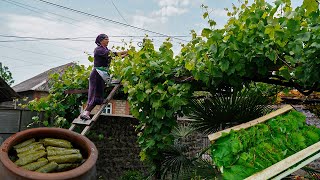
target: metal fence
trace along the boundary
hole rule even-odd
[[[11,109],[0,109],[0,145],[6,139],[13,134],[20,131],[27,129],[27,125],[32,122],[32,117],[38,115],[38,113],[27,110]]]

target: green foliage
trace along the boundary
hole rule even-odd
[[[46,116],[41,121],[45,127],[46,126],[67,127],[69,124],[68,120],[71,121],[79,115],[79,106],[85,103],[86,99],[86,94],[65,94],[65,90],[83,89],[88,88],[88,78],[91,71],[91,67],[86,68],[82,65],[75,65],[69,67],[61,74],[55,73],[50,76],[49,83],[50,90],[48,96],[37,99],[31,101],[26,105],[29,109],[33,111],[44,112]],[[40,124],[39,123],[39,118],[36,123]]]
[[[145,38],[142,49],[138,50],[131,46],[128,56],[121,60],[119,56],[112,64],[113,74],[122,79],[122,83],[124,87],[124,92],[128,94],[132,114],[141,121],[138,127],[139,135],[138,143],[142,149],[141,160],[149,160],[156,165],[155,170],[159,171],[159,163],[163,157],[159,153],[168,145],[173,144],[173,136],[169,133],[176,124],[176,115],[183,111],[194,91],[200,84],[207,89],[215,89],[226,86],[240,87],[253,81],[280,84],[288,86],[298,86],[304,89],[320,89],[319,82],[320,77],[319,70],[320,62],[318,57],[320,33],[319,18],[319,8],[315,8],[313,0],[305,0],[302,6],[292,9],[290,0],[278,0],[272,5],[262,0],[255,0],[250,6],[246,0],[240,7],[233,6],[233,10],[228,12],[229,20],[223,29],[214,29],[215,21],[211,19],[206,6],[202,6],[206,12],[202,16],[208,20],[208,27],[203,29],[199,37],[195,31],[191,31],[192,40],[181,48],[180,53],[174,57],[171,44],[168,40],[164,42],[157,51],[149,38]],[[176,83],[175,78],[187,76],[194,77],[194,82]]]
[[[9,86],[14,83],[14,81],[12,77],[12,74],[7,66],[2,66],[2,64],[0,61],[0,76]]]
[[[203,82],[209,86],[216,86],[222,83],[230,84],[234,86],[240,86],[243,82],[238,79],[251,80],[272,83],[276,81],[280,83],[287,82],[296,82],[291,84],[293,86],[297,85],[309,89],[319,80],[320,75],[317,70],[320,64],[318,53],[320,47],[319,42],[320,31],[318,23],[320,19],[318,3],[314,0],[304,0],[303,5],[294,9],[292,9],[290,0],[280,0],[276,1],[274,6],[262,0],[256,0],[249,6],[247,1],[239,7],[233,7],[233,11],[228,12],[229,18],[228,22],[223,29],[204,28],[200,37],[193,30],[192,34],[193,38],[187,45],[183,46],[179,59],[186,69],[190,71],[195,79]],[[210,19],[206,11],[203,17]],[[320,89],[319,82],[315,88]]]
[[[320,130],[314,126],[308,126],[305,122],[305,116],[301,113],[294,110],[283,115],[278,116],[264,123],[253,126],[247,129],[242,129],[238,131],[230,131],[230,133],[226,133],[211,145],[212,158],[216,165],[221,169],[224,179],[243,179],[270,166],[295,153],[319,141],[320,139]]]
[[[190,105],[188,105],[189,111],[188,117],[189,117],[195,120],[192,124],[198,131],[209,134],[218,131],[227,127],[232,126],[246,122],[262,116],[267,113],[271,111],[271,109],[268,105],[269,102],[267,97],[265,97],[260,93],[246,88],[238,92],[235,90],[231,92],[227,93],[213,93],[213,95],[209,97],[198,99],[192,99]]]
[[[138,142],[142,149],[141,156],[142,160],[148,160],[152,161],[161,160],[161,156],[158,152],[162,150],[167,145],[173,143],[173,137],[170,133],[172,129],[176,124],[176,113],[182,110],[181,107],[187,104],[187,100],[190,95],[190,84],[176,84],[173,78],[177,75],[179,75],[180,69],[179,62],[173,57],[172,44],[168,41],[164,42],[157,52],[149,39],[145,39],[143,48],[138,51],[133,47],[131,48],[127,57],[120,61],[120,59],[113,61],[114,74],[122,78],[122,83],[124,87],[124,92],[128,94],[128,99],[130,103],[131,114],[141,121],[138,127],[139,135]]]

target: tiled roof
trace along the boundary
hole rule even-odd
[[[76,65],[75,64],[74,62],[70,63],[56,67],[37,75],[14,86],[13,85],[13,89],[18,93],[20,92],[31,91],[43,91],[47,92],[49,91],[48,82],[49,75],[53,73],[62,73],[67,67]]]

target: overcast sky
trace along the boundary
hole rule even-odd
[[[96,36],[101,33],[107,33],[110,39],[109,48],[113,46],[123,46],[123,40],[126,42],[132,41],[134,45],[141,41],[144,35],[148,34],[154,42],[157,48],[164,41],[165,37],[158,37],[163,35],[178,36],[183,36],[172,40],[174,52],[179,52],[180,44],[190,40],[190,31],[194,30],[199,33],[207,25],[206,21],[202,18],[203,10],[200,8],[201,4],[208,5],[212,11],[210,17],[217,22],[217,28],[223,27],[227,20],[227,17],[224,8],[231,8],[232,3],[239,5],[238,0],[120,0],[45,0],[54,4],[34,0],[0,0],[0,61],[5,66],[9,67],[15,81],[14,85],[52,68],[71,62],[79,62],[80,64],[89,65],[86,53],[92,54],[93,50],[96,46],[94,42]],[[45,40],[40,38],[74,38],[65,40]],[[293,0],[293,4],[301,4],[302,0]]]

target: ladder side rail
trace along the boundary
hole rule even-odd
[[[107,98],[104,100],[102,105],[99,110],[93,117],[91,120],[92,122],[91,124],[86,126],[81,133],[83,135],[85,135],[89,130],[94,122],[97,121],[98,117],[100,116],[102,112],[109,102],[113,97],[118,89],[120,88],[121,84],[117,84],[112,90],[109,94]]]

